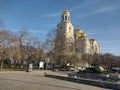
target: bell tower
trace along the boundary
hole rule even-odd
[[[61,17],[62,22],[70,22],[70,12],[66,10],[64,10],[61,16],[62,18]]]
[[[70,21],[70,12],[68,10],[64,10],[61,15],[61,22],[57,25],[57,29],[58,33],[56,34],[60,34],[60,32],[64,40],[64,42],[62,42],[63,47],[64,45],[64,50],[67,54],[72,53],[73,53],[73,49],[74,39],[74,28],[71,22]]]

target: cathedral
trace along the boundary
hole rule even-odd
[[[87,34],[82,30],[78,28],[76,29],[74,29],[74,27],[70,21],[70,12],[68,10],[64,10],[61,15],[61,21],[57,26],[57,33],[56,37],[59,38],[61,37],[61,40],[64,40],[60,42],[60,41],[55,44],[55,46],[56,48],[61,47],[62,47],[61,52],[61,53],[65,55],[65,54],[69,55],[74,54],[79,55],[88,54],[92,54],[96,53],[99,54],[100,52],[100,47],[96,40],[92,38],[93,39],[88,39],[87,36]]]

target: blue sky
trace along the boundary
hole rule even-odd
[[[41,40],[44,41],[46,38],[46,34],[51,30],[55,28],[56,28],[56,26],[61,20],[61,14],[64,9],[68,9],[71,13],[71,22],[74,26],[76,28],[77,26],[82,29],[87,33],[88,38],[92,38],[91,37],[96,39],[100,45],[102,53],[110,52],[111,53],[115,55],[120,55],[120,29],[120,0],[0,0],[0,20],[4,21],[5,25],[6,28],[12,31],[17,31],[24,27],[28,29],[28,30],[32,35],[37,37]]]

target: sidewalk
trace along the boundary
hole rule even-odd
[[[0,71],[0,73],[22,73],[26,74],[24,73],[28,74],[27,73],[31,74],[44,75],[45,73],[48,74],[52,75],[63,76],[67,77],[67,72],[56,71],[46,70],[33,70],[32,72],[20,71],[13,71],[9,70],[11,71],[7,70],[9,71],[6,70],[4,71]]]

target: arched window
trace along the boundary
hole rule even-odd
[[[67,20],[67,16],[65,16],[65,20]]]

